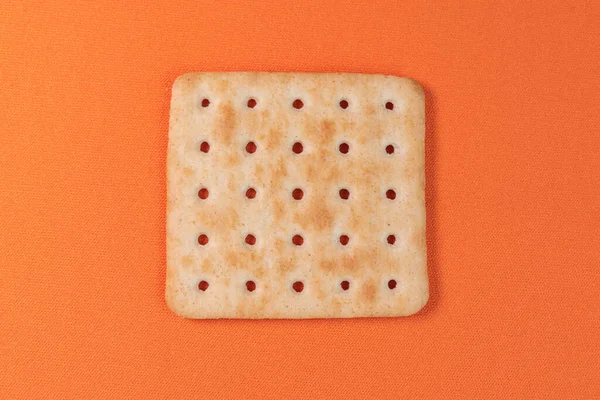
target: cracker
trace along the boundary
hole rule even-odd
[[[179,76],[173,85],[167,163],[167,254],[166,299],[172,311],[187,318],[324,318],[410,315],[421,309],[428,299],[425,232],[424,99],[423,89],[411,79],[379,75],[284,73],[191,73]]]

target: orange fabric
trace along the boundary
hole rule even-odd
[[[0,5],[0,399],[51,398],[346,398],[600,398],[600,183],[599,8],[597,2],[523,1],[501,4],[455,1],[428,7],[420,1],[295,1],[177,2],[107,1],[101,2],[3,0]],[[412,318],[296,321],[192,321],[178,318],[167,309],[163,296],[165,273],[165,171],[170,85],[181,72],[210,70],[335,71],[393,74],[414,77],[425,86],[427,98],[427,213],[431,299],[425,310]]]

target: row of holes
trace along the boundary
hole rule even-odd
[[[300,99],[295,99],[292,103],[292,107],[299,110],[303,108],[305,103]],[[255,108],[258,103],[255,98],[250,98],[247,102],[247,107],[252,109]],[[342,99],[339,103],[340,108],[345,109],[349,108],[349,103],[346,99]],[[206,109],[211,103],[208,98],[203,98],[201,101],[201,106]],[[385,103],[385,109],[390,110],[390,111],[394,109],[394,103],[390,101]]]
[[[252,154],[256,152],[257,146],[255,142],[251,141],[247,143],[245,148],[247,153]],[[292,147],[292,151],[296,154],[301,154],[303,151],[303,144],[300,142],[295,142]],[[340,153],[344,154],[348,153],[350,149],[350,145],[344,142],[340,144],[338,149]],[[210,149],[210,144],[205,141],[200,144],[200,151],[204,153],[208,153]],[[386,146],[385,150],[387,154],[394,154],[395,150],[395,146],[391,144]]]
[[[297,246],[302,246],[304,243],[304,238],[300,235],[297,234],[292,237],[292,243]],[[256,243],[256,238],[253,234],[249,234],[245,236],[244,242],[249,245],[253,247]],[[203,246],[207,245],[209,241],[209,237],[205,234],[198,235],[198,243]],[[339,237],[339,241],[344,247],[348,244],[350,240],[349,236],[344,234]],[[387,236],[386,240],[389,245],[394,245],[396,241],[396,236],[392,234]]]
[[[292,197],[296,200],[300,200],[303,198],[304,194],[303,190],[299,188],[295,188],[292,192]],[[207,188],[201,188],[198,192],[198,197],[203,200],[207,199],[210,193]],[[344,200],[348,200],[350,196],[350,191],[344,188],[339,190],[339,194],[340,198]],[[255,188],[248,188],[245,194],[248,199],[254,199],[257,193]],[[396,200],[396,192],[392,189],[388,189],[386,192],[386,198],[390,200]]]
[[[299,293],[304,290],[304,283],[301,281],[297,281],[292,284],[292,288],[295,292]],[[248,292],[253,292],[256,288],[256,284],[253,280],[248,280],[245,285]],[[198,289],[203,292],[207,290],[210,286],[208,282],[203,280],[198,283]],[[340,283],[341,290],[345,291],[349,290],[350,286],[350,281],[345,280]],[[387,285],[390,290],[394,290],[397,286],[396,280],[392,279],[388,281]]]

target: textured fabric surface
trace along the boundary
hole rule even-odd
[[[600,398],[598,367],[600,360],[600,186],[599,5],[592,1],[513,2],[500,4],[454,1],[435,6],[416,1],[358,1],[228,2],[99,2],[3,0],[0,11],[0,399],[57,398],[345,398]],[[425,87],[427,118],[426,153],[428,254],[431,294],[427,308],[411,318],[285,321],[193,321],[176,317],[165,305],[165,160],[171,83],[182,72],[207,70],[330,71],[395,74],[415,78]]]

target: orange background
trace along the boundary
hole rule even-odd
[[[210,2],[103,2],[103,6],[66,1],[42,2],[3,0],[0,11],[0,398],[283,398],[434,398],[467,397],[600,398],[600,155],[600,30],[600,8],[591,1],[512,2],[502,5],[457,1],[428,7],[419,1],[387,1],[375,6],[370,1]],[[413,77],[425,86],[427,98],[427,219],[431,300],[424,310],[414,317],[395,319],[284,321],[194,321],[178,318],[165,306],[165,160],[171,83],[182,72],[208,70],[335,71],[393,74]]]

